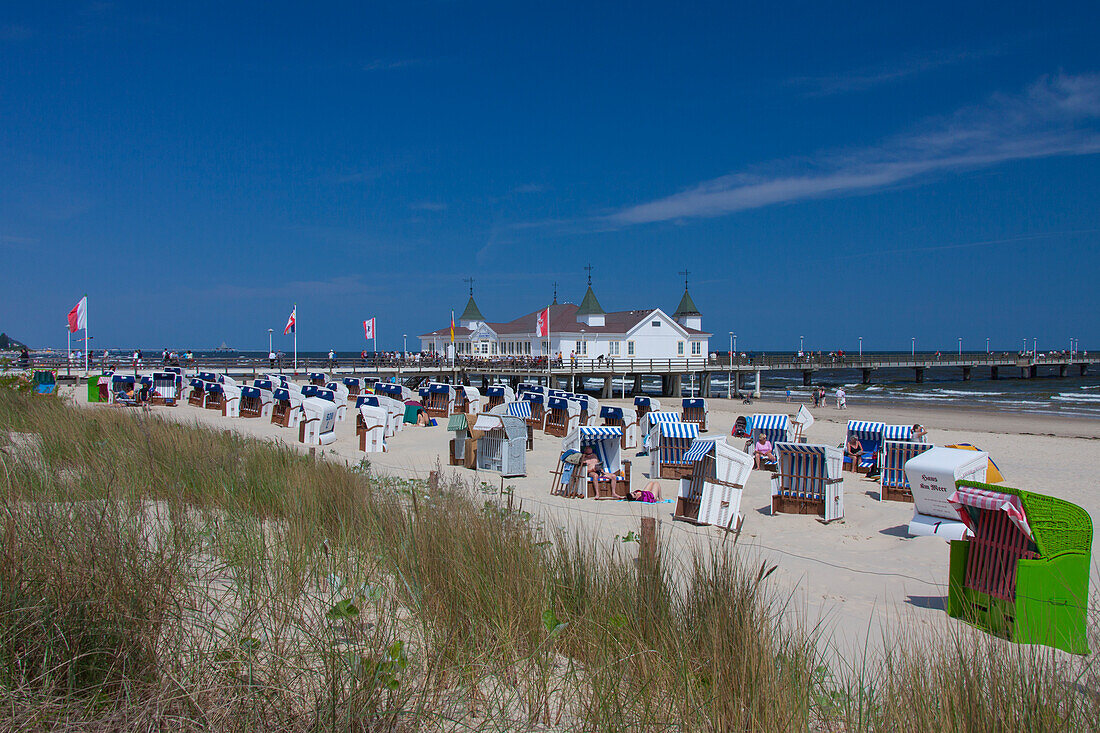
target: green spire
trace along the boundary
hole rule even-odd
[[[474,299],[472,293],[465,308],[458,321],[485,321],[485,318],[479,309]]]
[[[674,319],[683,316],[697,316],[701,315],[696,306],[696,305],[686,289],[677,309],[673,315]]]
[[[591,285],[589,285],[585,295],[580,304],[576,313],[577,316],[600,315],[604,315],[605,312],[598,301],[592,290]]]

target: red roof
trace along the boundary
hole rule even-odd
[[[587,333],[625,334],[640,323],[652,313],[654,309],[611,312],[604,314],[605,326],[591,326],[576,322],[576,314],[579,307],[575,304],[567,303],[551,305],[550,321],[551,331],[557,333],[579,333],[582,328]],[[486,322],[486,325],[499,335],[534,334],[536,329],[537,319],[541,309],[524,315],[512,321],[500,323]],[[449,325],[442,329],[421,335],[422,338],[445,335],[449,338]],[[679,325],[690,335],[710,336],[709,333]],[[455,327],[455,336],[472,334],[471,329]]]

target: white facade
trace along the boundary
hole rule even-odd
[[[551,318],[549,339],[536,337],[534,331],[515,333],[511,327],[504,333],[497,333],[492,324],[481,322],[469,322],[470,333],[455,333],[457,356],[502,357],[538,357],[561,354],[566,360],[574,352],[579,359],[668,359],[705,358],[709,352],[709,334],[699,332],[698,326],[689,325],[695,332],[690,331],[659,308],[646,312],[640,311],[628,318],[617,318],[616,322],[633,321],[623,332],[609,332],[604,314],[590,314],[558,324]],[[450,339],[449,332],[436,333],[420,336],[422,351],[446,354]],[[684,321],[700,325],[700,317],[694,315]]]

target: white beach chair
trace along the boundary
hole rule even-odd
[[[479,470],[497,471],[504,477],[522,476],[526,474],[526,450],[527,434],[526,425],[522,418],[481,412],[477,417],[473,427],[473,433],[477,435],[477,464]]]
[[[658,413],[650,412],[645,416],[651,420],[651,426],[648,436],[648,448],[650,459],[650,479],[664,478],[669,479],[678,479],[691,474],[691,464],[686,458],[691,445],[699,434],[698,424],[667,420],[654,420],[653,416],[671,414],[680,417],[674,413]]]
[[[691,475],[680,479],[674,519],[704,525],[709,524],[733,531],[739,530],[743,520],[740,508],[743,489],[753,467],[753,458],[746,453],[730,445],[724,440],[709,440],[697,439],[692,444],[685,458],[691,465]]]
[[[357,408],[356,432],[359,438],[359,449],[364,452],[373,453],[383,452],[386,448],[385,441],[386,426],[389,418],[385,408],[363,404]]]
[[[311,396],[303,398],[301,408],[302,416],[299,426],[299,442],[311,445],[329,445],[337,439],[335,433],[337,406],[333,400]]]
[[[989,462],[989,454],[985,452],[942,447],[934,447],[909,459],[904,466],[914,502],[914,515],[908,526],[909,536],[938,536],[950,541],[963,539],[969,533],[954,507],[950,505],[948,498],[954,494],[957,481],[966,480],[985,483]]]
[[[709,411],[706,399],[702,398],[683,398],[682,403],[681,422],[695,422],[699,427],[700,432],[707,432],[709,425]]]
[[[289,383],[284,387],[278,387],[273,392],[273,407],[271,415],[271,422],[282,427],[297,428],[301,420],[303,397],[300,389],[292,389],[290,385],[294,383]]]
[[[621,449],[638,449],[639,428],[637,414],[633,408],[604,405],[600,410],[600,416],[603,420],[603,426],[616,426],[622,428]]]

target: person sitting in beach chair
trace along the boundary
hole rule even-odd
[[[912,430],[911,438],[913,442],[924,442],[927,434],[927,430],[923,428],[923,426],[919,424],[914,424]]]
[[[763,432],[759,432],[753,447],[754,468],[761,469],[765,467],[765,463],[774,465],[776,461],[772,443]]]
[[[586,446],[582,448],[582,463],[588,478],[596,481],[605,480],[610,480],[611,484],[611,496],[618,496],[618,476],[605,470],[594,450],[591,446]]]
[[[844,455],[851,457],[851,464],[853,468],[859,464],[859,458],[864,452],[862,444],[856,434],[850,434],[844,448]]]

